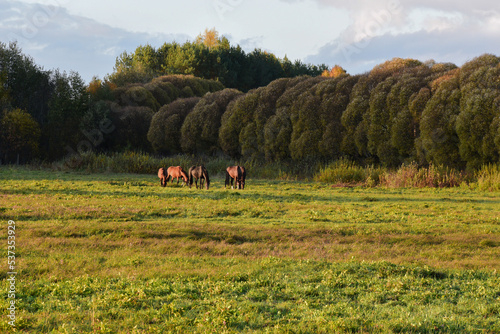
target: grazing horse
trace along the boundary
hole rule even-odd
[[[237,189],[244,189],[246,176],[246,171],[244,167],[240,166],[231,166],[226,169],[226,176],[225,187],[229,185],[230,184],[231,185],[231,189],[235,189],[233,187],[233,178],[234,180],[234,185],[235,185]]]
[[[198,178],[200,181],[200,190],[203,186],[204,181],[206,181],[205,185],[207,190],[209,189],[210,182],[208,172],[206,168],[203,165],[199,166],[192,166],[189,170],[189,179],[190,189],[193,183],[193,179],[195,180],[196,188],[198,188]]]
[[[160,183],[162,187],[165,187],[167,183],[167,180],[168,174],[166,169],[162,167],[158,171],[158,176],[160,179]]]
[[[181,166],[172,166],[167,169],[167,177],[166,175],[165,186],[168,181],[171,177],[171,182],[172,184],[175,177],[177,180],[177,184],[179,184],[179,178],[183,178],[182,179],[186,186],[187,185],[189,180],[188,174],[185,171]]]

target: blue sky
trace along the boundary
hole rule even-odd
[[[153,0],[131,1],[88,0],[84,1],[68,0],[3,0],[0,4],[0,41],[5,43],[16,40],[21,49],[47,70],[58,68],[64,71],[77,71],[88,83],[94,75],[102,78],[113,71],[116,58],[122,51],[133,52],[137,46],[148,43],[157,47],[165,42],[194,40],[196,36],[207,28],[215,28],[235,45],[239,43],[248,53],[255,48],[266,50],[282,58],[286,55],[291,60],[299,59],[306,63],[334,65],[338,64],[352,74],[362,73],[387,60],[398,57],[454,63],[460,66],[465,62],[485,53],[500,55],[500,2],[477,0],[470,2],[460,2],[448,0],[352,0],[215,0],[159,1]]]

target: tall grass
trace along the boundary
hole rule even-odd
[[[470,174],[452,169],[447,167],[431,165],[427,167],[418,167],[416,163],[402,165],[398,170],[391,170],[373,166],[361,167],[347,160],[339,160],[321,169],[319,173],[315,175],[314,180],[320,182],[325,182],[340,185],[382,186],[391,188],[408,187],[415,187],[419,188],[426,187],[454,187],[470,183],[475,181]],[[481,183],[483,189],[495,190],[495,183],[498,188],[498,174],[492,166],[477,174],[485,179]]]
[[[383,169],[372,166],[366,167],[364,168],[359,166],[352,162],[345,159],[341,159],[323,168],[321,168],[319,173],[314,176],[314,180],[318,182],[323,182],[341,185],[349,185],[360,184],[370,186],[379,185],[381,176],[384,172]]]
[[[383,185],[394,188],[401,187],[416,187],[420,188],[425,187],[454,187],[468,181],[468,175],[464,172],[457,171],[448,167],[431,165],[425,168],[419,168],[415,162],[408,165],[402,165],[398,170],[391,172],[389,171],[382,174],[380,182]]]
[[[318,182],[327,183],[339,186],[351,186],[356,185],[369,187],[380,186],[392,188],[405,187],[453,187],[467,185],[480,190],[493,191],[500,191],[500,164],[487,164],[473,174],[443,166],[437,166],[432,164],[427,167],[419,167],[416,163],[404,164],[399,169],[393,170],[372,165],[363,167],[346,159],[341,159],[325,165],[317,161],[260,163],[256,161],[239,161],[224,157],[215,157],[180,155],[165,157],[157,157],[144,153],[132,152],[116,153],[108,155],[89,152],[81,155],[72,157],[53,165],[58,169],[80,170],[92,173],[99,173],[103,172],[118,173],[155,174],[160,167],[175,166],[179,165],[187,169],[193,165],[204,164],[212,175],[222,177],[227,166],[238,164],[247,167],[247,177],[263,179],[295,180],[300,179],[312,179]]]
[[[98,173],[102,172],[119,173],[153,174],[157,172],[160,167],[177,166],[181,166],[186,169],[193,165],[198,165],[203,164],[210,170],[224,170],[229,165],[234,164],[231,160],[220,158],[203,159],[203,158],[186,155],[179,155],[168,157],[156,157],[146,153],[134,152],[114,153],[110,155],[101,154],[97,154],[93,152],[87,152],[78,156],[74,156],[54,165],[56,168],[85,171],[91,173]]]
[[[500,191],[500,164],[492,165],[494,164],[489,164],[484,166],[475,174],[476,183],[477,187],[481,190]]]

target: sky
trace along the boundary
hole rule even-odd
[[[148,44],[159,48],[163,43],[192,41],[206,29],[214,28],[234,45],[240,45],[247,53],[257,48],[273,53],[278,57],[314,64],[340,65],[350,74],[364,73],[381,63],[396,57],[417,59],[423,61],[450,62],[459,66],[486,52],[500,56],[500,2],[488,0],[463,1],[449,0],[219,0],[144,0],[138,1],[82,0],[2,0],[0,4],[0,41],[4,43],[15,41],[25,54],[29,55],[46,70],[75,71],[88,83],[94,76],[102,78],[113,72],[116,59],[123,52],[133,52],[137,46]]]

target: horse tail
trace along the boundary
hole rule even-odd
[[[244,189],[245,182],[246,176],[246,169],[243,167],[241,167],[241,182],[240,180],[241,189]]]
[[[207,170],[203,165],[202,169],[204,178],[205,178],[206,184],[206,189],[208,189],[210,184],[209,175]]]
[[[192,186],[193,182],[193,174],[194,166],[193,166],[189,168],[188,175],[188,180],[190,187]]]
[[[230,183],[230,176],[228,171],[226,169],[226,174],[225,185],[225,189]]]

